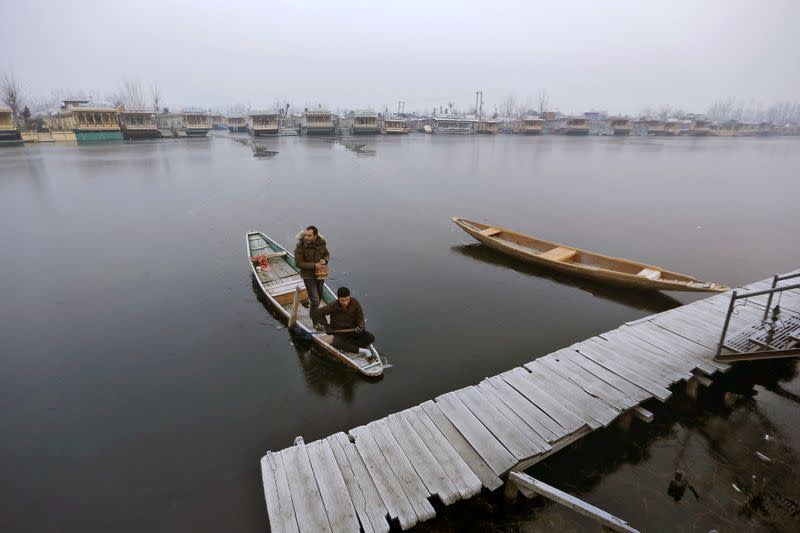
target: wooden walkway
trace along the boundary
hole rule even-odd
[[[397,520],[403,530],[436,516],[429,499],[434,495],[446,505],[477,495],[482,489],[496,490],[510,470],[521,471],[596,429],[606,427],[620,417],[652,418],[639,404],[655,398],[665,402],[671,395],[670,387],[683,381],[710,384],[706,377],[730,369],[728,364],[713,361],[731,295],[724,293],[633,322],[532,361],[524,365],[371,423],[306,444],[299,437],[295,445],[279,452],[267,452],[260,462],[270,525],[272,532],[389,531],[389,520]],[[767,296],[749,299],[732,317],[731,332],[761,320]],[[782,293],[781,307],[800,314],[800,290]],[[744,287],[749,290],[768,288],[771,278]]]

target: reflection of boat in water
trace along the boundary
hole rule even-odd
[[[521,262],[498,254],[487,247],[476,244],[452,246],[454,251],[478,261],[511,269],[520,273],[547,279],[560,284],[575,287],[590,293],[594,296],[645,311],[657,313],[683,305],[678,300],[664,293],[614,287],[562,274],[534,265]]]
[[[719,284],[700,281],[690,276],[666,270],[659,267],[625,259],[605,255],[532,237],[497,226],[489,225],[453,216],[452,221],[470,235],[487,246],[497,251],[543,267],[613,285],[639,289],[699,292],[724,292],[729,288]]]
[[[380,376],[383,372],[383,364],[377,351],[371,344],[368,349],[372,353],[367,356],[357,353],[350,353],[342,351],[333,346],[333,335],[315,331],[309,315],[309,310],[301,305],[293,310],[293,304],[296,298],[301,303],[308,300],[303,280],[291,254],[281,246],[261,232],[248,232],[246,238],[247,249],[251,269],[263,293],[284,320],[289,320],[294,312],[296,319],[296,327],[311,337],[312,342],[329,354],[349,367],[369,376]],[[337,298],[326,284],[322,296],[322,304],[333,303]],[[258,259],[265,261],[268,266],[258,269],[253,261]]]

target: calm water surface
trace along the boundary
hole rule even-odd
[[[698,296],[633,293],[557,277],[484,251],[448,220],[455,215],[487,221],[543,237],[737,286],[799,267],[800,141],[793,139],[705,139],[454,137],[414,135],[341,142],[289,137],[265,141],[278,154],[270,159],[254,159],[249,147],[225,138],[72,146],[36,145],[0,150],[0,295],[0,531],[261,531],[268,528],[258,462],[266,450],[285,448],[300,434],[308,441],[373,420],[638,318],[693,300]],[[652,425],[602,431],[534,468],[533,473],[651,531],[796,530],[800,498],[797,411],[800,389],[793,362],[741,366],[693,403],[679,394],[665,406],[648,405],[657,415]],[[245,255],[245,231],[258,228],[291,248],[296,232],[307,224],[318,224],[332,251],[330,284],[349,286],[362,303],[380,349],[394,365],[380,381],[369,381],[291,343],[286,331],[257,297]],[[493,494],[445,509],[423,530],[580,530],[591,525],[558,507],[534,500],[506,506]],[[666,493],[670,477],[680,467],[697,491],[676,502]],[[727,389],[744,395],[734,408],[724,408],[720,398]],[[755,457],[756,450],[773,459],[769,464]]]

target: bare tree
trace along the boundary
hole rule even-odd
[[[139,81],[124,79],[122,83],[122,90],[120,94],[122,98],[122,102],[128,107],[141,109],[145,107],[145,103],[143,93],[142,86]],[[118,101],[113,103],[119,105]]]
[[[538,111],[540,115],[550,107],[550,101],[548,92],[546,89],[542,89],[538,96]]]
[[[517,104],[515,96],[512,94],[508,94],[503,100],[500,108],[503,115],[507,117],[511,117],[515,112],[517,108]]]
[[[157,83],[153,83],[151,86],[151,95],[152,103],[155,113],[157,121],[160,114],[161,106],[161,94],[160,89]]]
[[[24,106],[23,102],[24,98],[24,90],[12,74],[4,73],[0,79],[0,95],[2,102],[12,110],[14,122],[18,122],[21,110]]]

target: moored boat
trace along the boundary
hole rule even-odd
[[[206,136],[209,130],[212,128],[211,117],[205,110],[196,108],[185,108],[182,112],[182,119],[183,127],[187,136],[193,137]]]
[[[612,131],[614,136],[625,136],[631,134],[631,125],[630,120],[624,117],[613,117],[610,121],[610,127]]]
[[[578,117],[572,117],[567,119],[565,125],[558,132],[564,135],[570,135],[574,136],[581,135],[588,135],[589,131],[589,126],[586,118]]]
[[[156,123],[155,114],[153,110],[143,108],[127,107],[119,112],[119,122],[124,138],[128,140],[161,138],[161,134]]]
[[[280,113],[265,111],[253,111],[248,116],[248,130],[250,134],[254,136],[269,135],[277,135],[279,130]]]
[[[332,135],[334,131],[333,116],[331,112],[323,109],[311,110],[306,109],[303,114],[302,119],[302,128],[306,135]]]
[[[15,123],[13,113],[11,109],[6,107],[0,107],[0,145],[11,144],[17,144],[21,142],[22,138],[20,133]]]
[[[236,114],[227,114],[224,118],[228,131],[236,133],[243,132],[247,132],[247,121],[244,115]]]
[[[288,321],[291,317],[293,304],[296,292],[301,302],[307,301],[305,286],[294,260],[294,256],[276,242],[263,233],[252,231],[246,234],[247,251],[251,270],[262,292],[277,312]],[[301,305],[297,307],[296,326],[311,337],[312,342],[324,351],[346,365],[368,376],[380,376],[383,372],[383,363],[377,350],[372,345],[368,348],[372,354],[371,359],[359,354],[340,351],[332,345],[333,336],[325,333],[316,331],[311,322],[308,309]],[[321,305],[334,302],[337,298],[326,283]],[[257,268],[256,261],[259,256],[263,256],[269,266],[265,268]]]
[[[495,250],[518,259],[547,268],[600,282],[637,289],[704,292],[723,292],[730,289],[724,285],[702,281],[690,276],[669,271],[656,266],[595,253],[529,236],[500,227],[485,224],[458,217],[452,217],[453,222],[466,232],[483,244]]]
[[[384,134],[407,134],[411,131],[406,118],[392,117],[384,119]]]
[[[368,110],[361,110],[354,113],[352,124],[352,133],[355,135],[372,135],[380,133],[378,122],[378,115],[374,111]]]

